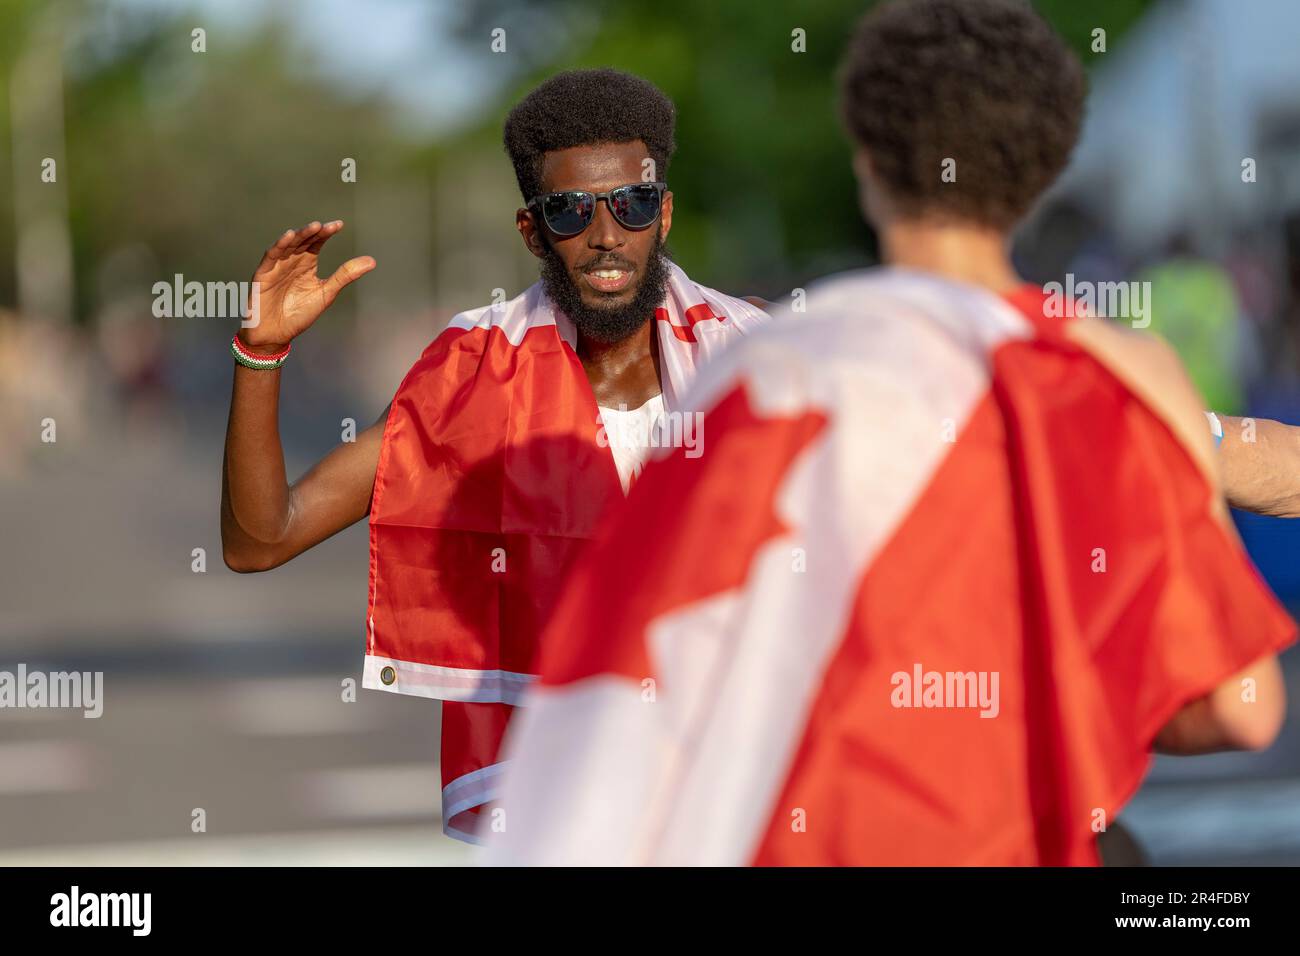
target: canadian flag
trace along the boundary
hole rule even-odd
[[[482,808],[495,799],[504,767],[497,754],[507,726],[530,681],[536,642],[565,580],[572,558],[595,533],[609,505],[623,496],[610,442],[601,443],[603,420],[577,352],[578,329],[549,299],[540,281],[513,300],[459,314],[426,349],[399,387],[385,424],[370,510],[370,568],[363,687],[443,701],[440,752],[444,832],[474,843]],[[696,369],[769,318],[757,307],[694,283],[681,269],[669,262],[665,298],[653,315],[665,408],[681,422],[680,400],[696,377]]]
[[[736,345],[702,373],[689,404],[705,412],[702,456],[676,452],[653,463],[578,563],[541,641],[540,676],[506,739],[510,759],[484,859],[495,864],[771,864],[992,865],[1096,863],[1095,836],[1135,790],[1148,764],[1151,739],[1177,708],[1294,638],[1294,629],[1214,510],[1210,485],[1167,425],[1110,369],[1040,314],[970,287],[896,269],[839,276],[810,291],[803,320],[781,319]]]

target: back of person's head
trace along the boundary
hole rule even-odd
[[[864,155],[870,171],[868,189],[879,189],[894,216],[964,221],[1010,231],[1065,167],[1079,134],[1087,87],[1081,63],[1050,26],[1025,3],[1017,0],[893,0],[869,12],[860,22],[841,68],[841,112],[846,129]]]

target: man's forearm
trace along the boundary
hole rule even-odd
[[[223,467],[222,537],[225,550],[237,553],[253,543],[273,543],[282,537],[288,524],[290,495],[278,425],[278,405],[281,370],[254,370],[236,364]]]
[[[1225,497],[1233,507],[1261,514],[1300,518],[1300,429],[1267,419],[1219,416],[1223,431],[1220,453]]]

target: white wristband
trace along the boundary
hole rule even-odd
[[[1220,421],[1216,414],[1210,411],[1206,411],[1205,413],[1209,422],[1210,431],[1214,437],[1216,448],[1220,445],[1223,437],[1223,429]]]

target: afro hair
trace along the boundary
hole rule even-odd
[[[1081,63],[1040,15],[1018,0],[895,0],[870,11],[859,24],[841,67],[841,117],[851,138],[867,152],[872,169],[901,213],[910,216],[943,216],[1009,231],[1063,170],[1080,133],[1087,85]],[[955,160],[955,181],[945,181],[941,175],[948,159]]]
[[[671,100],[652,83],[627,73],[607,68],[561,72],[539,85],[512,109],[504,125],[504,145],[512,162],[523,198],[529,201],[541,192],[542,163],[545,153],[579,146],[643,141],[656,166],[656,179],[663,180],[674,151],[675,108]]]

